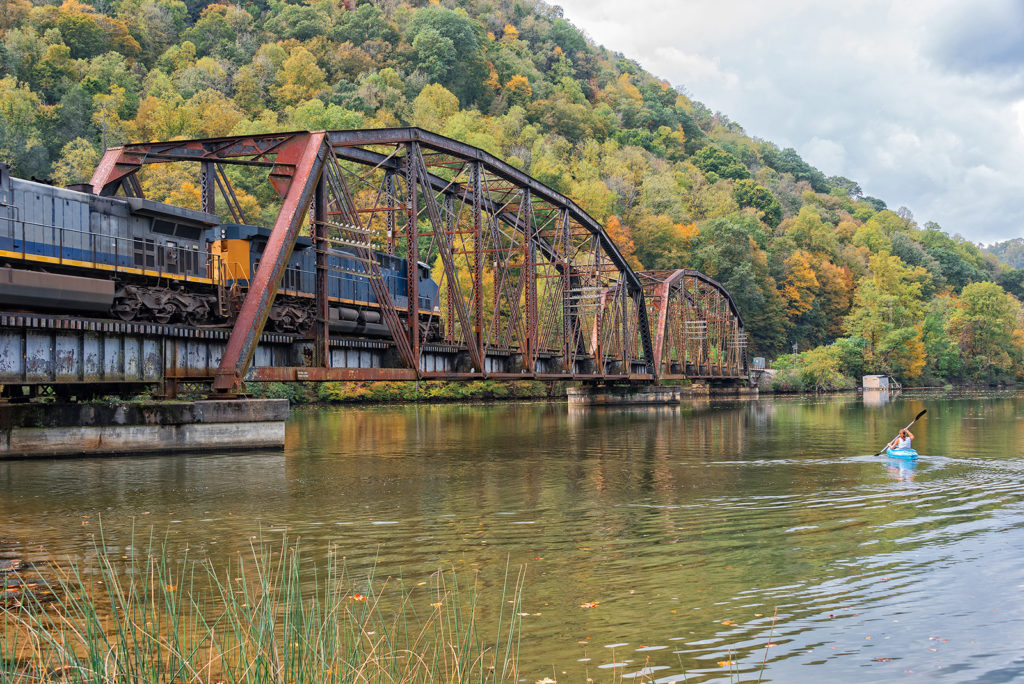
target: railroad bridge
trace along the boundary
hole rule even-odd
[[[741,384],[749,377],[743,320],[723,286],[694,270],[637,272],[632,269],[601,226],[575,203],[509,164],[476,147],[416,128],[366,130],[306,131],[125,145],[107,150],[86,190],[94,197],[126,197],[144,202],[140,177],[151,164],[198,164],[202,213],[231,215],[234,227],[249,225],[230,178],[263,176],[281,202],[259,261],[247,275],[228,322],[216,326],[124,320],[62,311],[0,312],[0,382],[9,387],[101,387],[111,389],[158,384],[169,397],[184,383],[203,385],[212,394],[229,398],[243,391],[245,381],[280,381],[478,379],[653,383],[684,379]],[[267,324],[297,243],[304,240],[315,252],[314,284],[307,297],[316,309],[310,329],[291,333],[269,330]],[[330,295],[329,281],[343,273],[364,278],[372,292],[376,336],[362,335]],[[31,219],[8,208],[0,205],[0,239],[9,234],[14,247],[3,253],[1,266],[18,267],[26,259],[24,234]],[[408,290],[399,302],[381,272],[381,252],[403,258]],[[437,296],[427,307],[418,306],[424,261],[433,259]],[[46,264],[57,271],[65,262],[65,251],[59,248]],[[342,269],[328,257],[340,250],[350,257]],[[53,225],[62,246],[70,239],[67,226]],[[116,260],[106,277],[118,279]],[[225,267],[209,269],[223,280]]]

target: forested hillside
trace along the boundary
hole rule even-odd
[[[982,249],[985,252],[994,255],[1003,263],[1017,269],[1024,268],[1024,238],[1019,237],[996,243]]]
[[[748,136],[740,125],[645,71],[628,58],[595,46],[556,8],[535,0],[470,0],[431,2],[329,0],[211,3],[207,0],[67,0],[61,3],[0,0],[0,156],[17,175],[43,177],[63,185],[87,179],[104,148],[122,142],[285,130],[417,125],[484,148],[571,197],[603,224],[636,266],[650,269],[688,267],[701,269],[729,288],[747,322],[754,354],[773,358],[797,348],[801,354],[779,359],[784,381],[796,388],[835,388],[866,372],[888,372],[909,382],[988,381],[1014,378],[1024,369],[1023,272],[1003,266],[976,246],[863,193],[855,181],[828,175],[804,162],[796,152]],[[197,207],[196,180],[191,171],[156,165],[143,180],[148,197]],[[273,216],[274,196],[239,177],[242,200],[256,215]]]

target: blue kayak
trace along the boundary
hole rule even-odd
[[[892,458],[909,459],[916,459],[918,456],[918,452],[911,448],[896,449],[889,447],[887,449],[887,455]]]

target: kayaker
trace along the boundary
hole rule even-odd
[[[914,435],[906,428],[902,428],[897,437],[893,439],[888,446],[893,449],[908,449],[912,448],[911,445]]]

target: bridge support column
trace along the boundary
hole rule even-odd
[[[288,401],[283,399],[154,402],[109,404],[0,404],[0,459],[109,454],[136,455],[142,453],[253,449],[280,449],[284,447],[285,425],[289,410]]]
[[[596,385],[587,384],[567,387],[568,402],[570,406],[664,405],[679,404],[684,392],[682,386],[666,386],[650,384]]]

